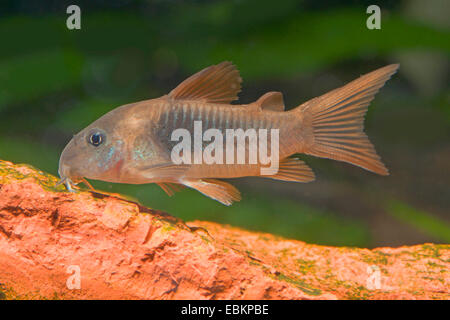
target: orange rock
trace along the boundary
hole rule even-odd
[[[165,213],[146,208],[116,195],[85,192],[69,193],[61,186],[55,188],[56,178],[31,167],[0,161],[0,298],[17,299],[31,298],[82,299],[449,299],[449,279],[450,245],[423,244],[410,247],[367,249],[319,246],[217,224],[197,221],[187,223],[189,227],[180,220]],[[80,275],[80,289],[73,288],[78,270]]]

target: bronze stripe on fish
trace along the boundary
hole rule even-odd
[[[367,74],[341,87],[309,101],[289,111],[284,111],[283,95],[279,92],[268,92],[254,102],[246,105],[232,105],[241,89],[241,78],[237,69],[228,61],[204,69],[185,80],[167,95],[157,98],[126,105],[112,110],[75,135],[62,152],[59,165],[61,179],[71,191],[71,185],[83,181],[87,178],[112,182],[138,184],[158,183],[169,195],[178,190],[178,186],[183,185],[197,190],[206,195],[227,205],[240,199],[239,191],[229,184],[216,179],[250,176],[258,176],[287,181],[306,182],[314,180],[314,173],[304,162],[292,156],[298,153],[344,161],[382,175],[387,175],[388,171],[363,131],[363,121],[369,104],[382,86],[399,69],[397,64],[389,65]],[[253,129],[258,133],[257,140],[261,143],[260,129],[267,129],[267,154],[278,155],[277,170],[268,174],[262,171],[268,167],[258,152],[257,163],[251,164],[250,143],[244,142],[244,154],[238,150],[242,141],[233,139],[233,163],[226,163],[226,131],[233,129],[240,129],[249,135],[244,141],[249,141]],[[187,135],[191,142],[197,126],[195,121],[199,121],[202,130],[199,134],[202,139],[207,129],[217,129],[223,137],[223,163],[206,163],[202,158],[217,136],[212,137],[210,141],[200,141],[200,150],[180,148],[178,156],[189,161],[180,163],[174,160],[173,153]],[[272,136],[276,131],[279,135],[279,150],[272,150],[276,142]],[[195,156],[200,157],[201,163],[197,164],[191,163]],[[242,164],[235,162],[241,155],[246,159]],[[219,149],[212,149],[211,155],[215,156]],[[179,140],[172,141],[172,135],[178,135]],[[220,161],[218,152],[216,160]]]

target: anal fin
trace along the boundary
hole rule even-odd
[[[222,203],[223,204],[229,206],[235,201],[241,201],[241,196],[239,190],[230,184],[219,180],[211,179],[200,179],[198,180],[184,180],[183,184],[202,193],[207,196]]]
[[[278,180],[298,182],[304,182],[302,183],[310,182],[315,180],[315,176],[311,168],[302,161],[296,158],[284,158],[279,163],[279,169],[276,175],[268,176],[260,176],[273,179]]]

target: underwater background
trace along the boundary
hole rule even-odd
[[[407,245],[426,242],[450,243],[450,74],[449,70],[450,34],[449,6],[447,0],[378,1],[381,11],[381,30],[368,30],[366,9],[373,1],[277,1],[259,0],[209,1],[130,1],[44,1],[8,0],[0,2],[0,159],[29,164],[56,175],[60,153],[72,136],[105,113],[122,104],[158,97],[167,93],[188,76],[205,67],[226,60],[232,61],[242,73],[243,87],[238,103],[250,103],[268,91],[282,91],[288,109],[340,86],[364,74],[391,63],[400,63],[400,70],[380,91],[370,106],[365,122],[366,132],[390,172],[390,176],[382,177],[345,163],[302,155],[301,157],[315,172],[317,181],[306,184],[291,183],[259,178],[231,179],[232,183],[242,191],[243,200],[227,208],[193,190],[184,190],[169,198],[157,185],[126,185],[91,181],[96,189],[125,194],[152,208],[166,211],[185,220],[208,220],[319,244],[370,247]],[[81,30],[68,30],[66,9],[71,3],[81,7]]]

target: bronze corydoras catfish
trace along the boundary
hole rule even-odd
[[[314,173],[303,161],[289,156],[300,153],[347,162],[385,176],[388,172],[363,131],[363,122],[368,105],[378,91],[397,70],[399,65],[389,65],[365,75],[341,87],[285,112],[282,94],[278,92],[269,92],[253,103],[246,105],[230,105],[231,101],[236,100],[241,87],[241,80],[238,70],[229,62],[223,62],[201,71],[187,79],[167,95],[158,98],[121,106],[104,115],[72,138],[61,154],[59,166],[61,181],[71,191],[71,185],[83,181],[87,178],[111,182],[135,184],[158,183],[169,195],[183,184],[227,205],[240,200],[240,192],[231,185],[217,179],[250,176],[260,176],[260,164],[188,164],[176,165],[171,160],[171,151],[174,145],[170,135],[176,128],[185,128],[192,133],[195,121],[201,121],[204,129],[215,128],[222,131],[229,129],[279,129],[279,169],[276,174],[264,177],[285,181],[306,182],[314,180]]]

